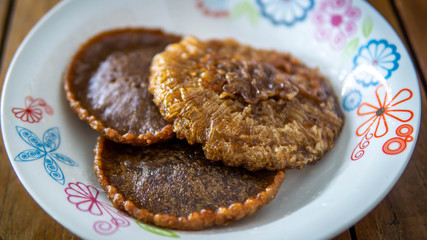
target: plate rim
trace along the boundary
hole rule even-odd
[[[90,235],[86,236],[80,232],[75,232],[72,226],[65,225],[63,221],[60,221],[58,216],[47,207],[47,203],[41,199],[36,192],[30,187],[28,183],[17,169],[17,168],[13,162],[13,158],[10,152],[9,142],[6,140],[3,129],[6,127],[3,116],[6,111],[4,107],[6,99],[5,94],[10,81],[10,75],[13,70],[17,60],[25,47],[39,28],[52,18],[59,10],[64,8],[74,2],[71,0],[64,0],[59,2],[48,11],[31,29],[19,46],[14,55],[8,67],[3,84],[1,96],[1,111],[2,115],[1,120],[1,128],[5,150],[14,171],[24,188],[38,205],[56,221],[70,231],[78,236],[89,237]],[[347,218],[346,224],[341,224],[341,227],[327,230],[323,234],[319,233],[319,238],[328,238],[333,237],[342,232],[350,226],[359,221],[375,208],[390,192],[406,169],[409,162],[410,161],[417,143],[420,131],[422,110],[421,101],[421,92],[418,75],[412,60],[411,56],[402,40],[395,30],[380,12],[379,12],[369,3],[365,1],[359,1],[361,2],[372,11],[375,12],[392,31],[396,38],[403,47],[402,51],[403,51],[409,56],[410,66],[414,74],[415,83],[417,87],[416,89],[417,93],[413,95],[418,96],[417,109],[418,113],[414,125],[417,129],[414,133],[414,143],[411,145],[403,165],[399,170],[398,174],[394,175],[392,180],[388,182],[387,187],[384,188],[379,197],[375,198],[364,210],[359,212],[354,218]],[[270,225],[274,225],[272,222]],[[415,89],[410,90],[415,91]]]

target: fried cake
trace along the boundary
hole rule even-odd
[[[152,97],[148,90],[149,67],[153,56],[164,49],[166,45],[179,41],[180,37],[174,35],[166,34],[159,30],[139,29],[120,29],[104,32],[95,36],[82,45],[72,60],[64,76],[66,94],[72,108],[82,120],[87,122],[102,135],[117,142],[139,145],[147,145],[173,137],[172,126],[162,118],[157,107],[152,102]]]
[[[242,166],[250,170],[268,169],[275,170],[290,168],[301,168],[320,159],[332,147],[343,126],[343,115],[334,92],[327,79],[316,69],[310,68],[291,55],[270,50],[259,50],[241,44],[231,39],[202,41],[190,36],[177,43],[169,45],[163,52],[156,55],[152,62],[149,90],[154,96],[154,101],[163,117],[168,121],[173,121],[173,130],[179,138],[186,139],[190,144],[201,143],[207,159],[221,161],[230,166]]]
[[[122,209],[141,221],[168,228],[184,230],[197,230],[216,225],[224,225],[252,214],[274,198],[284,178],[284,171],[272,171],[264,170],[252,172],[242,168],[227,167],[220,163],[216,163],[206,160],[200,145],[189,145],[186,141],[176,139],[163,144],[156,144],[144,147],[121,144],[99,137],[95,153],[94,169],[100,184],[106,192],[116,208]]]

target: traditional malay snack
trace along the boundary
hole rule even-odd
[[[141,147],[119,144],[100,137],[95,152],[95,171],[101,185],[112,201],[115,207],[126,211],[139,220],[164,227],[185,230],[196,230],[215,225],[224,225],[252,214],[274,198],[284,178],[284,171],[273,171],[263,170],[255,172],[249,171],[243,168],[228,167],[220,163],[214,163],[206,159],[200,145],[189,145],[186,141],[174,140],[164,144],[157,144],[146,147]]]
[[[281,53],[275,51],[259,50],[240,44],[233,40],[218,40],[202,41],[190,36],[177,43],[169,45],[164,52],[157,54],[152,62],[149,90],[154,96],[154,101],[163,117],[168,121],[173,121],[173,130],[180,139],[185,138],[190,144],[201,143],[207,159],[221,161],[230,166],[242,166],[250,170],[268,169],[277,170],[288,168],[301,168],[316,161],[332,148],[343,124],[343,116],[336,97],[327,79],[315,69],[311,69],[289,54]]]
[[[179,41],[180,37],[164,33],[159,30],[137,29],[121,29],[102,33],[92,38],[80,48],[72,60],[64,76],[66,93],[72,108],[79,116],[83,120],[87,122],[102,135],[117,142],[139,145],[147,145],[172,138],[174,136],[171,125],[162,118],[157,108],[152,102],[152,95],[147,91],[150,64],[153,56],[164,49],[166,45]]]
[[[257,50],[229,39],[202,41],[190,36],[182,39],[178,36],[166,34],[159,30],[137,29],[119,29],[98,34],[82,46],[73,58],[64,76],[66,94],[72,108],[82,120],[87,122],[100,133],[95,149],[94,169],[99,182],[116,208],[126,211],[138,220],[163,227],[182,230],[197,230],[216,225],[226,225],[254,213],[274,198],[283,182],[286,168],[301,168],[316,161],[332,148],[343,124],[343,115],[328,80],[315,69],[309,68],[291,55],[274,51]],[[187,140],[173,139],[176,134],[179,138]],[[168,140],[162,144],[153,144]]]

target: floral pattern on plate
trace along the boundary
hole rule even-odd
[[[329,42],[330,47],[335,50],[342,50],[350,37],[355,36],[358,27],[356,23],[361,18],[361,10],[356,6],[352,6],[352,0],[323,0],[312,13],[311,18],[315,26],[315,38],[320,42]]]
[[[343,106],[344,110],[349,111],[351,111],[357,108],[360,104],[362,99],[362,95],[360,91],[356,89],[354,89],[345,95],[342,102],[343,102]]]
[[[154,234],[161,236],[175,238],[179,238],[179,235],[176,233],[172,231],[164,229],[154,226],[142,223],[138,221],[136,221],[136,224],[143,229]]]
[[[204,15],[214,17],[224,17],[228,16],[228,0],[196,0],[196,6],[201,10]]]
[[[357,73],[355,77],[357,82],[365,87],[374,86],[378,85],[382,79],[386,80],[390,78],[392,74],[392,72],[397,70],[399,66],[398,62],[401,57],[397,51],[397,47],[393,44],[389,43],[386,39],[376,40],[370,40],[366,45],[360,47],[358,53],[355,57],[353,61],[354,66]]]
[[[52,107],[46,103],[44,99],[40,98],[34,98],[30,96],[26,96],[24,102],[26,107],[22,108],[16,107],[12,108],[12,112],[15,116],[17,118],[24,122],[33,123],[38,123],[43,117],[43,109],[48,115],[52,115],[54,112]]]
[[[394,96],[390,96],[389,89],[386,85],[382,84],[376,88],[375,92],[376,100],[377,102],[373,104],[365,102],[360,105],[357,110],[357,115],[360,117],[367,116],[368,118],[357,128],[356,133],[357,137],[362,137],[362,139],[355,148],[352,153],[351,158],[353,161],[358,160],[364,155],[364,150],[369,144],[369,140],[374,137],[377,138],[383,138],[389,131],[389,124],[386,122],[391,118],[400,122],[405,123],[409,122],[414,116],[414,114],[411,110],[399,108],[399,105],[411,99],[413,95],[412,91],[406,88],[402,89]],[[408,125],[411,127],[405,127],[408,123],[404,126],[407,131],[403,132],[399,130],[397,134],[406,138],[405,147],[406,149],[406,142],[411,142],[407,135],[408,132],[412,133],[413,129],[411,125]],[[391,149],[390,146],[385,146],[384,149]],[[399,147],[403,152],[402,147]],[[388,151],[392,153],[392,150]]]
[[[98,200],[99,192],[96,188],[90,185],[87,185],[81,182],[76,182],[74,183],[69,183],[67,188],[64,190],[67,195],[67,199],[69,203],[75,205],[78,210],[83,212],[87,212],[93,215],[102,217],[103,218],[109,218],[109,221],[103,220],[105,219],[96,221],[93,225],[93,229],[99,234],[104,235],[110,235],[114,233],[121,227],[126,227],[130,226],[130,222],[126,218],[123,213],[116,209],[111,205]]]
[[[262,15],[269,19],[273,24],[278,25],[285,25],[290,27],[294,25],[298,22],[301,22],[305,20],[309,11],[313,8],[314,4],[314,0],[256,0],[261,9]]]
[[[385,154],[392,155],[396,155],[401,153],[406,149],[407,145],[407,143],[414,141],[414,137],[410,135],[413,133],[414,129],[411,125],[407,124],[402,124],[396,129],[396,133],[397,137],[390,138],[390,139],[385,142],[382,148],[382,149]]]
[[[50,177],[57,182],[63,185],[65,182],[65,177],[60,167],[55,160],[60,162],[69,166],[79,166],[72,159],[60,153],[54,152],[60,147],[60,135],[59,128],[51,128],[46,131],[43,135],[42,141],[30,130],[23,127],[16,126],[16,130],[21,139],[33,148],[25,150],[19,153],[14,159],[14,161],[21,162],[27,162],[34,161],[39,159],[43,159],[44,168]]]

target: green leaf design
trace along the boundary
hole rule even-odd
[[[231,19],[236,19],[240,18],[245,15],[248,16],[249,20],[253,26],[256,26],[258,22],[259,17],[259,13],[258,12],[251,2],[247,1],[242,1],[233,6],[231,10]]]
[[[368,15],[368,16],[365,17],[363,21],[362,32],[363,30],[363,36],[364,34],[365,38],[367,38],[371,32],[373,27],[373,22],[372,17]]]
[[[355,51],[356,51],[359,44],[359,37],[358,37],[348,42],[348,43],[345,47],[343,51],[343,57],[346,58],[351,57]]]
[[[344,50],[346,52],[353,53],[357,48],[359,43],[359,39],[358,37],[354,39],[349,42],[346,46]]]
[[[168,230],[163,229],[153,226],[141,223],[142,222],[136,221],[136,224],[143,229],[154,234],[167,237],[177,238],[181,237],[176,233]]]

